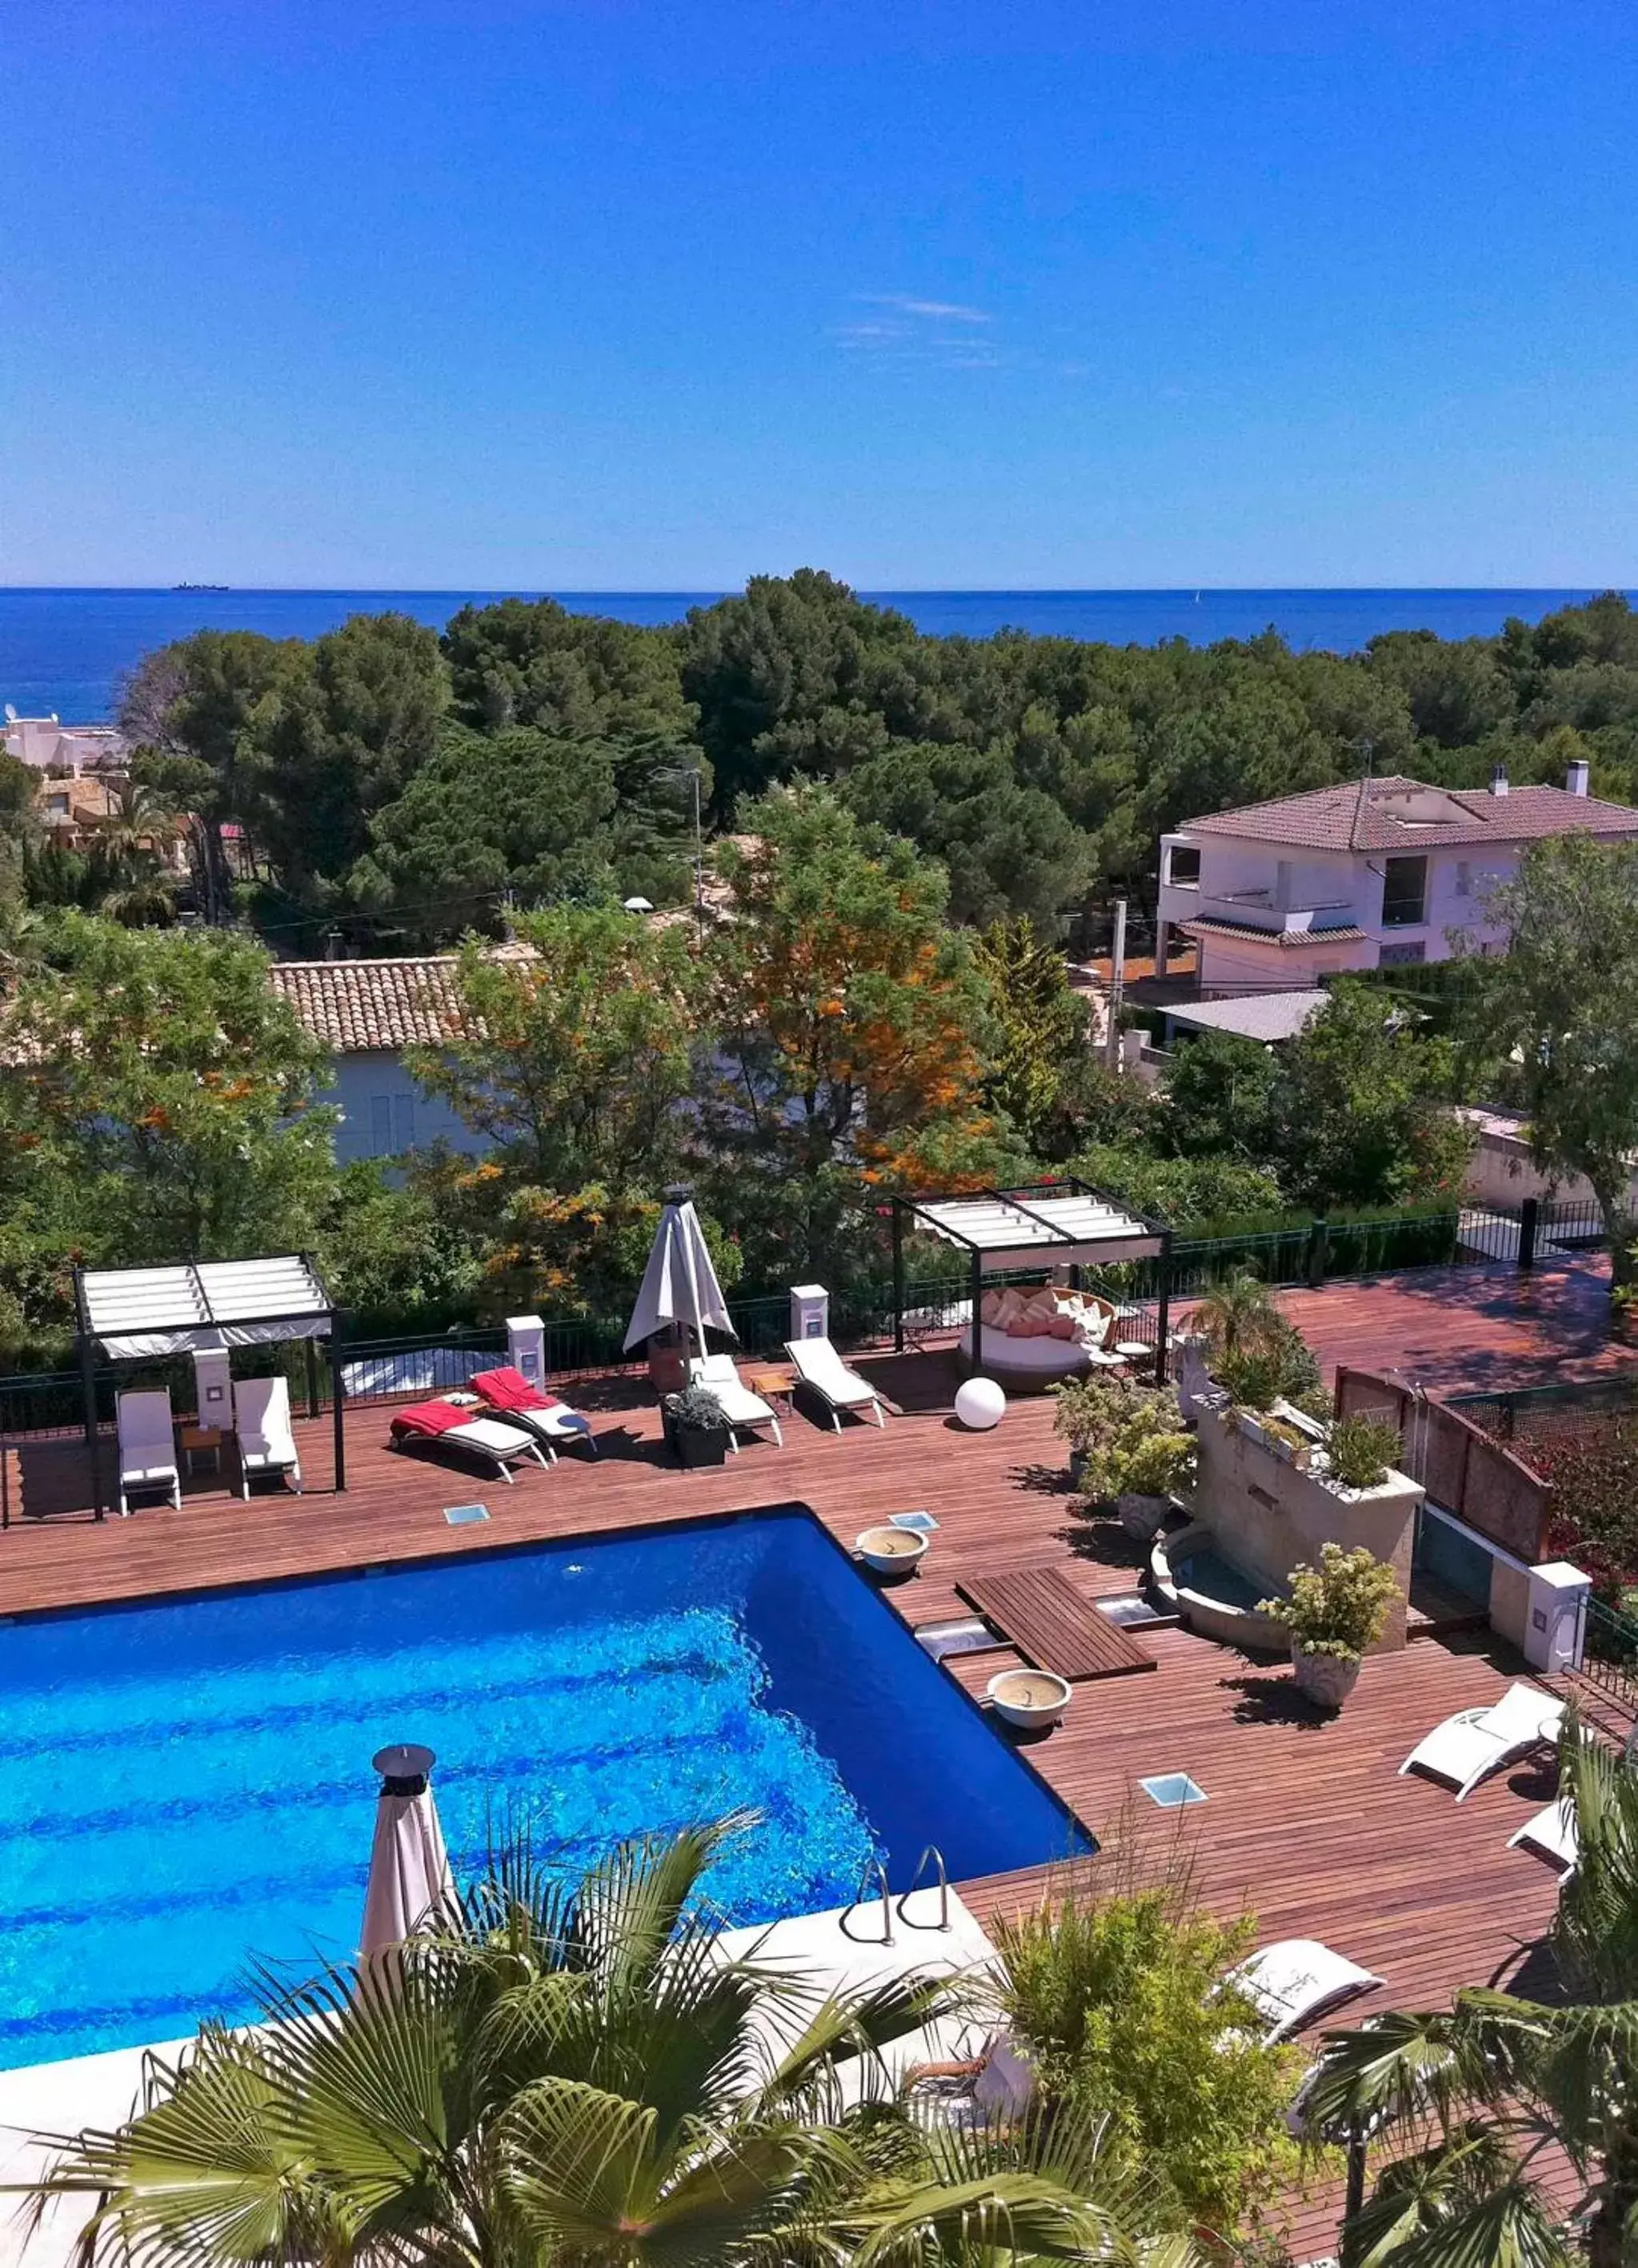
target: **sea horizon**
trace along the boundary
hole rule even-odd
[[[720,589],[371,587],[367,586],[0,584],[0,699],[21,715],[56,715],[68,724],[100,724],[112,718],[121,679],[150,650],[201,629],[251,630],[276,637],[314,637],[357,612],[403,611],[439,629],[464,605],[552,597],[569,609],[657,627],[734,593]],[[1616,585],[1357,585],[927,587],[859,591],[860,599],[902,612],[926,635],[985,638],[1003,630],[1122,645],[1152,645],[1175,638],[1199,647],[1278,631],[1295,651],[1358,652],[1374,637],[1396,630],[1428,630],[1445,639],[1494,636],[1510,615],[1530,622]]]

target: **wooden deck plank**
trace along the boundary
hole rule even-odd
[[[1156,1660],[1078,1592],[1056,1565],[1044,1565],[988,1577],[970,1577],[956,1582],[956,1591],[1034,1667],[1074,1683],[1156,1668]]]

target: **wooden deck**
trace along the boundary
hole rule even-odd
[[[957,1375],[947,1355],[859,1359],[896,1412],[885,1431],[848,1420],[839,1434],[794,1414],[782,1450],[759,1440],[719,1469],[685,1474],[668,1461],[655,1410],[634,1382],[611,1381],[584,1395],[602,1452],[594,1464],[574,1454],[509,1488],[436,1456],[390,1453],[382,1408],[348,1415],[349,1491],[331,1494],[328,1421],[298,1427],[309,1494],[260,1493],[247,1505],[207,1475],[189,1484],[183,1505],[95,1525],[85,1516],[84,1447],[69,1440],[13,1452],[12,1502],[25,1515],[0,1539],[0,1613],[51,1609],[622,1529],[793,1500],[807,1504],[844,1543],[893,1512],[926,1506],[941,1523],[919,1572],[890,1594],[912,1626],[968,1613],[956,1587],[1051,1564],[1086,1602],[1136,1587],[1141,1554],[1116,1525],[1076,1513],[1045,1401],[1015,1401],[994,1432],[967,1434],[950,1413]],[[1448,1791],[1395,1769],[1419,1737],[1451,1711],[1495,1699],[1521,1665],[1486,1634],[1422,1638],[1400,1654],[1370,1660],[1344,1714],[1324,1721],[1295,1696],[1289,1671],[1172,1628],[1143,1632],[1157,1673],[1080,1685],[1063,1727],[1030,1747],[1031,1761],[1106,1845],[1160,1854],[1175,1841],[1190,1855],[1203,1895],[1221,1909],[1254,1909],[1261,1937],[1316,1936],[1386,1977],[1386,1986],[1350,2010],[1442,2003],[1457,1985],[1538,1974],[1556,1893],[1553,1872],[1506,1838],[1553,1791],[1546,1761],[1516,1767],[1457,1807]],[[1541,1373],[1541,1350],[1585,1294],[1544,1276],[1514,1311],[1498,1297],[1497,1278],[1459,1270],[1452,1309],[1425,1294],[1420,1278],[1294,1297],[1291,1310],[1328,1359],[1438,1369],[1447,1384]],[[1037,1870],[959,1886],[979,1918],[1039,1898],[1050,1878]],[[1338,2198],[1329,2189],[1293,2207],[1294,2257],[1332,2250]],[[1155,1812],[1135,1789],[1144,1775],[1189,1771],[1209,1800],[1177,1815]],[[970,1695],[1017,1655],[1003,1648],[947,1665]],[[442,1507],[479,1496],[491,1508],[486,1526],[451,1528]]]

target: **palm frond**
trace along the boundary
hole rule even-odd
[[[1564,2268],[1573,2257],[1541,2191],[1522,2172],[1502,2137],[1487,2126],[1467,2126],[1435,2147],[1409,2154],[1385,2169],[1370,2199],[1343,2229],[1342,2268]]]

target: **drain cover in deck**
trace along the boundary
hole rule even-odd
[[[916,1510],[891,1515],[888,1524],[908,1532],[927,1534],[937,1530],[940,1523],[931,1513],[924,1510]]]
[[[1174,1772],[1140,1779],[1139,1786],[1160,1808],[1182,1808],[1207,1800],[1206,1794],[1186,1772]]]
[[[453,1527],[487,1521],[491,1517],[487,1506],[482,1503],[470,1503],[444,1508],[444,1516],[447,1523]]]

